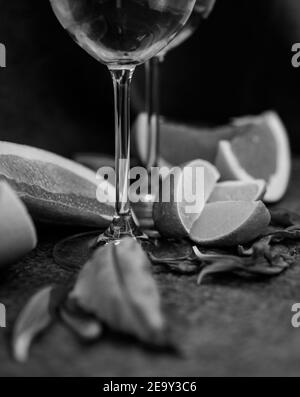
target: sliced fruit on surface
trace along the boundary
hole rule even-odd
[[[264,197],[266,190],[266,182],[263,180],[254,180],[249,182],[237,181],[233,181],[221,182],[216,185],[210,197],[209,198],[208,202],[229,201],[255,201],[260,200]]]
[[[167,176],[162,180],[162,193],[153,206],[153,218],[157,229],[162,236],[178,238],[187,236],[193,223],[201,213],[204,205],[214,188],[220,176],[218,172],[214,166],[206,161],[202,160],[196,160],[186,164],[179,172],[174,173],[174,170],[178,170],[178,167],[173,168]],[[204,169],[204,174],[197,174],[196,169]],[[183,172],[190,167],[188,174]],[[204,182],[199,179],[204,175]],[[198,197],[196,191],[200,193]],[[196,197],[192,196],[196,193]]]
[[[105,227],[110,223],[114,211],[113,207],[115,188],[106,183],[107,190],[105,202],[98,202],[96,194],[103,191],[100,185],[104,180],[94,172],[83,166],[72,161],[44,150],[17,144],[5,142],[0,142],[0,180],[5,180],[12,186],[26,205],[30,213],[35,220],[59,224],[86,226]]]
[[[229,246],[234,246],[247,243],[255,239],[265,231],[271,220],[270,213],[264,204],[260,201],[253,202],[247,201],[229,201],[223,202],[208,203],[205,207],[200,215],[193,224],[189,234],[191,240],[201,245],[206,246],[222,247]]]
[[[17,261],[36,247],[37,243],[37,238],[36,231],[31,218],[28,213],[26,207],[13,190],[6,182],[0,180],[0,268]]]
[[[211,162],[215,162],[219,141],[230,139],[236,135],[241,129],[231,125],[223,127],[214,128],[193,126],[171,122],[161,119],[160,126],[160,156],[159,165],[171,164],[172,165],[179,165],[192,160],[200,158]],[[146,113],[141,113],[137,118],[133,126],[133,139],[134,151],[137,157],[144,163],[146,163],[147,157],[147,144],[148,140],[147,117]]]
[[[284,195],[288,187],[291,171],[291,152],[287,132],[278,115],[273,112],[267,112],[261,116],[246,118],[237,122],[241,126],[247,125],[249,130],[229,141],[224,140],[219,143],[218,153],[216,159],[216,165],[221,174],[223,180],[230,180],[253,181],[253,179],[264,179],[267,184],[266,193],[264,197],[265,201],[270,203],[279,201]]]

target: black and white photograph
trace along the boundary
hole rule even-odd
[[[118,392],[134,395],[143,392],[201,392],[204,378],[296,378],[300,375],[300,0],[48,0],[10,1],[0,0],[0,378],[69,378],[69,387],[86,392]]]

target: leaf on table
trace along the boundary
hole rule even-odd
[[[161,309],[159,292],[151,273],[149,259],[137,241],[131,238],[126,238],[117,243],[110,243],[98,249],[84,267],[79,275],[78,279],[69,297],[82,309],[88,313],[95,315],[100,321],[114,330],[132,335],[145,342],[156,345],[167,345],[165,329],[165,321]]]
[[[295,241],[300,240],[300,226],[291,226],[291,227],[281,231],[277,231],[273,232],[270,236],[271,238],[271,242],[276,243],[277,243],[290,240],[291,241]]]
[[[251,247],[246,249],[242,246],[238,246],[238,253],[242,256],[249,256],[255,259],[260,257],[263,256],[267,258],[271,258],[271,243],[272,239],[271,236],[265,236],[267,237],[263,237],[254,243]]]
[[[87,342],[91,342],[96,340],[100,338],[103,330],[102,326],[98,320],[94,317],[78,309],[68,307],[71,305],[65,305],[60,308],[59,313],[62,320],[82,341]]]
[[[186,275],[195,274],[199,271],[199,264],[194,261],[193,255],[192,246],[190,242],[184,240],[180,241],[171,240],[155,239],[153,244],[149,244],[145,243],[147,253],[150,260],[154,266],[154,271],[159,272],[164,272],[169,271],[175,273]]]
[[[164,272],[169,271],[180,274],[184,275],[188,275],[197,273],[199,269],[199,267],[197,263],[189,256],[176,258],[158,258],[153,255],[154,254],[149,253],[148,255],[153,265],[158,265],[160,266],[162,271]]]
[[[96,174],[87,168],[70,160],[46,151],[31,147],[5,142],[0,142],[0,179],[6,180],[15,190],[24,202],[32,216],[35,220],[57,224],[105,228],[111,221],[113,214],[114,189],[110,184],[107,194],[110,203],[100,203],[96,198],[97,190],[102,179],[96,178]]]
[[[263,237],[254,243],[251,247],[246,249],[240,245],[237,249],[239,256],[227,255],[208,255],[202,254],[196,246],[194,250],[199,260],[206,262],[210,262],[210,265],[206,266],[200,273],[198,280],[199,285],[207,275],[217,273],[228,273],[226,272],[237,273],[241,275],[271,276],[277,276],[290,267],[295,261],[294,253],[286,246],[275,244],[272,236],[266,236],[268,237]]]
[[[217,261],[214,262],[210,265],[205,266],[203,270],[200,273],[197,281],[198,285],[200,285],[205,277],[209,275],[212,275],[218,273],[224,273],[236,271],[241,269],[242,264],[239,260],[229,259],[224,258],[224,259]]]
[[[15,324],[13,332],[13,355],[16,360],[20,362],[24,362],[28,360],[30,346],[35,338],[52,324],[54,317],[51,308],[51,301],[54,288],[52,287],[46,287],[34,295],[28,302],[20,314]]]
[[[171,257],[165,256],[164,257],[160,256],[155,256],[152,252],[148,252],[148,256],[153,265],[157,266],[161,266],[164,271],[170,271],[181,274],[195,274],[198,270],[199,267],[190,254],[183,256],[176,257],[172,256]]]

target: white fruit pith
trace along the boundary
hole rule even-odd
[[[248,122],[260,124],[263,122],[266,123],[273,134],[277,149],[276,168],[267,182],[267,189],[264,198],[265,202],[275,202],[280,200],[286,192],[290,178],[291,168],[291,155],[288,137],[285,128],[276,113],[272,112],[266,112],[263,116],[255,118],[245,118],[243,122],[242,118],[237,123],[242,126],[243,124]],[[255,178],[246,171],[242,166],[232,150],[231,142],[227,141],[220,141],[216,161],[216,165],[220,172],[221,172],[222,180],[238,180],[248,182],[255,180]]]
[[[162,201],[154,203],[153,217],[157,228],[162,235],[172,237],[187,236],[194,222],[199,216],[202,211],[207,200],[214,188],[220,176],[218,171],[213,165],[206,161],[200,160],[195,160],[186,164],[180,169],[180,167],[173,167],[170,171],[168,175],[163,181]],[[195,177],[202,177],[202,172],[194,173],[197,167],[204,169],[204,181],[196,181]],[[171,200],[168,200],[168,190],[170,186],[172,187],[171,196]],[[194,194],[200,190],[198,186],[202,188],[200,193],[201,197],[194,197]],[[192,174],[183,172],[190,167],[192,170]],[[185,181],[184,178],[189,176],[190,174],[192,178]],[[185,188],[187,186],[192,189],[189,192]],[[202,183],[196,187],[196,182]],[[173,187],[171,183],[172,178],[174,182]],[[187,197],[190,192],[192,195]]]
[[[220,177],[220,175],[216,168],[211,164],[204,160],[195,160],[190,163],[186,164],[184,168],[190,167],[193,168],[203,168],[204,172],[204,191],[200,193],[203,194],[202,200],[198,202],[192,213],[187,213],[186,209],[190,204],[185,202],[183,206],[179,195],[183,193],[184,187],[184,183],[183,179],[184,173],[181,173],[180,179],[177,185],[177,205],[178,211],[181,221],[185,226],[186,230],[189,231],[193,223],[197,218],[202,211],[204,206],[211,194],[214,189],[216,184]],[[192,185],[194,193],[196,187]]]

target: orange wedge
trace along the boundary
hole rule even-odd
[[[205,246],[219,247],[234,246],[247,243],[254,240],[264,232],[269,224],[271,219],[269,211],[261,201],[252,202],[248,201],[229,201],[223,202],[208,203],[205,207],[200,215],[193,224],[189,234],[190,239],[198,244]]]

